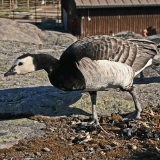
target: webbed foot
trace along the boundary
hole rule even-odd
[[[136,111],[135,111],[131,113],[126,117],[122,119],[125,120],[130,120],[141,119],[140,113],[142,112]]]
[[[82,122],[81,125],[83,127],[93,126],[96,127],[99,125],[99,121],[97,117],[96,119],[91,120],[93,121],[86,122]]]

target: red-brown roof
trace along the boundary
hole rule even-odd
[[[76,7],[79,8],[94,8],[103,7],[107,8],[114,7],[127,7],[144,6],[160,6],[160,0],[75,0]]]

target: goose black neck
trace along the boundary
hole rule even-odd
[[[35,70],[39,70],[43,69],[49,74],[59,66],[59,60],[50,55],[46,54],[36,54],[35,56],[34,54],[33,62],[35,66]]]

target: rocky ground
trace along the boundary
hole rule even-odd
[[[58,58],[68,45],[74,42],[76,38],[69,34],[51,31],[42,31],[33,25],[27,24],[18,24],[11,20],[0,19],[0,106],[0,160],[52,160],[73,160],[84,160],[93,159],[97,160],[104,159],[154,159],[152,160],[160,159],[160,102],[159,98],[160,92],[160,80],[159,76],[160,70],[160,66],[155,70],[149,68],[144,71],[145,79],[142,81],[135,77],[135,85],[143,108],[142,119],[134,121],[122,121],[122,119],[128,112],[133,111],[133,103],[129,94],[114,90],[110,90],[107,92],[99,92],[98,95],[97,109],[99,114],[101,127],[106,131],[104,131],[99,127],[95,128],[94,126],[88,127],[81,127],[80,124],[83,121],[88,121],[90,117],[91,109],[90,99],[87,93],[75,92],[62,92],[50,85],[46,73],[42,70],[29,75],[8,77],[6,79],[3,75],[9,68],[16,57],[25,53],[45,53],[53,55]]]
[[[29,160],[33,159],[42,160],[49,160],[53,159],[62,160],[66,159],[67,160],[73,159],[78,160],[92,159],[96,160],[105,159],[132,159],[155,160],[160,158],[160,140],[159,142],[160,128],[159,118],[160,112],[160,107],[158,106],[155,108],[149,108],[144,110],[142,114],[142,120],[138,121],[122,122],[122,117],[118,114],[113,114],[110,116],[101,116],[100,121],[101,125],[108,133],[103,132],[99,127],[95,128],[96,127],[81,128],[79,123],[89,119],[83,119],[77,116],[67,116],[55,118],[51,117],[35,116],[29,117],[30,119],[38,121],[46,126],[40,128],[39,132],[43,132],[43,136],[42,134],[41,137],[29,137],[22,139],[15,145],[9,149],[0,149],[0,159],[6,160],[4,159],[20,160],[18,159]]]

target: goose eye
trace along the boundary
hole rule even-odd
[[[18,63],[19,67],[20,66],[24,64],[21,62]]]

